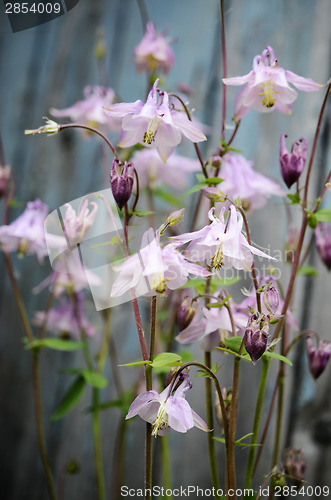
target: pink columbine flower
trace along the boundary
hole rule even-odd
[[[167,93],[157,88],[159,80],[158,78],[154,84],[145,104],[140,99],[132,103],[120,103],[114,104],[107,109],[107,113],[114,118],[122,118],[122,130],[119,147],[129,147],[139,143],[152,148],[156,148],[162,160],[166,161],[175,148],[181,141],[183,135],[195,143],[206,140],[206,138],[202,131],[191,121],[187,117],[184,111],[178,111],[169,104],[169,97]]]
[[[65,204],[66,210],[65,216],[63,221],[64,227],[64,232],[71,248],[82,242],[86,236],[87,233],[91,227],[95,219],[98,207],[96,202],[91,202],[87,199],[85,199],[79,210],[77,214],[74,208],[69,203]]]
[[[119,132],[121,128],[121,123],[119,119],[110,117],[105,111],[104,108],[112,105],[115,98],[115,93],[113,89],[99,86],[88,86],[84,88],[84,99],[67,108],[61,109],[51,108],[50,113],[57,118],[70,118],[72,122],[77,122],[104,129],[104,128],[115,132]]]
[[[331,270],[331,240],[330,231],[328,223],[319,223],[315,230],[315,239],[318,252],[323,262],[329,271]]]
[[[276,259],[257,249],[248,243],[245,237],[242,233],[243,219],[241,215],[232,204],[228,210],[228,217],[225,213],[226,209],[224,206],[221,210],[219,218],[214,215],[214,208],[210,209],[208,214],[211,224],[197,231],[176,236],[170,239],[180,245],[190,242],[184,253],[185,258],[194,262],[205,261],[209,265],[211,269],[218,270],[222,268],[227,268],[234,267],[239,270],[250,271],[253,260],[253,254],[269,259],[276,260]]]
[[[134,57],[137,71],[140,72],[142,71],[155,72],[159,70],[167,73],[173,65],[175,58],[173,50],[170,48],[169,43],[173,41],[170,37],[165,37],[164,33],[158,33],[153,23],[149,21],[146,26],[146,31],[144,37],[134,50]]]
[[[251,109],[261,112],[269,112],[276,110],[285,114],[291,114],[293,103],[297,97],[297,93],[289,84],[293,84],[297,89],[309,92],[319,90],[322,86],[311,79],[299,76],[292,72],[284,69],[279,66],[273,50],[269,45],[261,54],[255,57],[253,63],[253,69],[247,74],[243,76],[222,79],[225,85],[244,85],[237,94],[234,105],[234,120],[239,121]]]
[[[308,357],[309,363],[309,367],[312,375],[316,379],[322,374],[325,369],[330,357],[331,353],[331,342],[325,340],[319,341],[317,347],[314,345],[313,338],[313,334],[309,334],[306,338],[306,346]]]
[[[147,149],[147,148],[135,152],[132,159],[139,177],[139,186],[142,188],[147,187],[153,189],[162,185],[167,185],[176,190],[182,190],[186,188],[188,184],[190,174],[195,171],[199,171],[201,168],[199,161],[187,158],[183,156],[174,153],[169,156],[166,162],[162,161],[158,153],[155,149]]]
[[[126,419],[139,415],[142,419],[152,424],[153,428],[152,433],[153,436],[162,435],[166,435],[172,428],[178,432],[185,433],[194,426],[206,432],[210,431],[208,426],[200,416],[192,410],[185,398],[185,392],[192,387],[187,374],[183,372],[182,377],[182,382],[176,390],[170,395],[168,386],[160,394],[153,390],[144,392],[138,395],[131,405],[127,414]]]
[[[86,335],[90,337],[95,335],[95,329],[89,322],[85,315],[83,305],[83,298],[81,294],[76,294],[77,302],[75,306],[72,299],[62,299],[61,303],[59,306],[51,308],[48,312],[40,311],[35,312],[34,323],[39,326],[43,325],[46,318],[47,318],[46,329],[56,335],[64,337],[69,335],[78,340],[81,340],[81,329],[85,331]]]
[[[36,254],[40,262],[47,253],[44,229],[44,221],[48,214],[49,208],[37,198],[34,202],[27,202],[27,206],[23,213],[14,221],[11,224],[0,227],[0,247],[3,251],[8,252],[17,251],[20,256],[27,254]]]
[[[169,290],[175,290],[187,282],[189,274],[205,277],[211,275],[208,271],[200,266],[187,261],[181,253],[176,248],[177,245],[170,244],[161,249],[158,239],[155,235],[151,227],[143,236],[141,248],[139,254],[135,254],[126,259],[122,264],[114,267],[115,271],[119,271],[119,274],[112,286],[111,297],[121,296],[131,288],[136,287],[141,290],[145,283],[151,295],[157,293],[163,294]],[[147,245],[145,241],[150,241]]]
[[[279,184],[265,176],[257,172],[252,168],[253,162],[248,160],[242,155],[231,152],[227,152],[222,159],[221,167],[219,175],[224,181],[218,186],[222,193],[226,193],[230,199],[235,200],[239,197],[241,201],[242,205],[245,210],[250,211],[263,207],[266,203],[266,199],[272,195],[281,196],[286,195]]]
[[[293,143],[291,153],[288,152],[286,147],[285,138],[287,138],[287,134],[282,134],[280,142],[280,167],[282,176],[284,181],[289,189],[299,178],[304,168],[306,157],[308,142],[307,138],[303,137]]]

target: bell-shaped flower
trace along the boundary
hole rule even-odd
[[[331,242],[330,229],[328,223],[321,223],[316,226],[315,232],[315,236],[316,246],[319,254],[323,262],[329,271],[331,270]]]
[[[166,435],[172,429],[178,432],[185,433],[194,426],[208,433],[209,428],[202,418],[195,412],[191,408],[185,397],[185,392],[192,387],[187,374],[183,373],[182,382],[176,390],[171,394],[169,394],[169,387],[166,387],[160,394],[154,390],[144,392],[138,395],[131,405],[127,414],[126,419],[139,415],[142,419],[152,424],[153,428],[152,433],[155,437],[158,435]]]
[[[159,80],[157,79],[154,84],[152,89],[149,93],[146,103],[139,100],[132,103],[117,103],[106,109],[107,113],[114,118],[122,118],[122,130],[119,147],[129,147],[138,143],[152,148],[156,148],[162,160],[166,161],[175,148],[181,142],[182,134],[194,143],[206,140],[206,138],[202,131],[191,121],[187,117],[184,111],[177,111],[169,102],[169,97],[167,93],[159,90],[157,87]]]
[[[222,268],[227,268],[234,267],[239,270],[250,271],[253,260],[253,254],[269,259],[276,260],[272,257],[259,250],[248,243],[246,238],[242,233],[243,219],[241,215],[232,204],[228,210],[228,216],[225,215],[226,207],[222,207],[219,218],[214,215],[214,208],[210,209],[208,215],[212,223],[198,231],[187,233],[170,238],[179,246],[190,242],[184,253],[185,257],[193,262],[204,261],[209,265],[211,269],[218,270]]]
[[[262,207],[266,204],[266,199],[272,195],[282,196],[286,195],[279,184],[265,176],[257,172],[252,168],[253,162],[249,161],[242,155],[231,152],[227,152],[223,157],[220,170],[219,175],[224,181],[218,185],[221,192],[227,194],[230,199],[235,200],[239,197],[243,207],[247,211],[251,211]]]
[[[90,337],[95,335],[95,330],[92,324],[88,320],[84,312],[83,296],[80,294],[76,294],[76,303],[71,299],[62,299],[60,305],[52,308],[48,311],[36,311],[34,318],[34,324],[42,326],[46,320],[46,329],[56,335],[63,337],[70,336],[80,341],[82,330],[84,330],[85,334]]]
[[[112,193],[117,204],[120,210],[126,205],[131,196],[133,186],[134,176],[134,167],[132,162],[125,162],[123,167],[121,170],[122,163],[116,157],[112,163],[110,175],[110,181],[111,185]]]
[[[84,99],[77,102],[73,105],[67,108],[61,109],[51,108],[50,113],[57,118],[70,118],[71,122],[76,122],[94,127],[108,130],[116,132],[119,132],[121,128],[121,121],[117,118],[110,117],[105,111],[104,108],[113,104],[115,97],[115,93],[113,89],[99,86],[88,86],[84,88]]]
[[[66,210],[65,216],[63,221],[64,227],[64,233],[71,248],[82,242],[85,238],[95,219],[98,208],[97,202],[91,202],[87,199],[85,199],[80,208],[77,214],[74,208],[69,203],[65,204]],[[90,211],[90,205],[92,208]]]
[[[253,64],[253,69],[247,74],[243,76],[222,79],[225,85],[244,85],[237,94],[234,105],[234,120],[239,121],[251,109],[261,112],[269,112],[276,110],[285,114],[291,114],[294,100],[297,98],[297,92],[289,85],[291,84],[300,90],[309,92],[319,90],[322,86],[311,79],[299,76],[292,72],[284,69],[279,66],[273,49],[268,45],[261,55],[257,55],[254,59]]]
[[[313,338],[313,334],[309,334],[306,338],[306,347],[308,356],[309,366],[312,376],[316,379],[322,374],[325,369],[330,357],[331,353],[331,342],[324,340],[319,341],[317,347],[314,345]]]
[[[17,251],[20,256],[27,254],[36,254],[40,262],[47,253],[44,229],[44,221],[48,214],[49,208],[37,198],[35,201],[27,203],[27,207],[21,215],[9,225],[4,225],[0,227],[0,247],[3,251],[8,252]]]
[[[165,36],[164,33],[158,33],[153,23],[149,21],[146,26],[146,31],[144,36],[140,43],[135,48],[133,53],[137,71],[139,72],[144,71],[152,72],[161,71],[167,73],[174,63],[175,58],[174,53],[169,44],[173,40],[170,38]]]
[[[183,156],[174,153],[169,156],[166,162],[162,161],[158,153],[155,149],[146,149],[135,151],[132,160],[139,177],[139,186],[142,188],[147,187],[153,190],[162,185],[166,185],[177,191],[186,189],[190,178],[190,174],[195,171],[199,171],[201,168],[199,161],[187,158]]]
[[[280,142],[280,167],[282,176],[284,181],[289,189],[299,178],[304,168],[308,143],[307,139],[303,137],[293,143],[291,153],[288,152],[286,147],[285,138],[287,138],[287,134],[282,134]]]
[[[245,331],[244,338],[244,342],[246,350],[250,356],[252,361],[253,365],[255,365],[258,359],[263,355],[266,350],[269,332],[269,322],[270,318],[268,316],[262,315],[257,312],[253,314],[250,314],[247,326]]]

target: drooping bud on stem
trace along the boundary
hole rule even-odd
[[[192,303],[196,300],[187,296],[186,296],[179,307],[178,312],[178,322],[179,330],[181,331],[188,327],[192,321],[196,313],[199,303],[197,299],[194,307]]]
[[[288,152],[286,146],[285,142],[286,134],[282,134],[280,142],[280,167],[282,176],[284,181],[289,189],[299,178],[304,168],[308,143],[307,139],[304,137],[293,143],[291,153]]]
[[[263,295],[263,301],[265,306],[270,313],[274,315],[276,312],[278,308],[279,304],[279,297],[278,293],[276,289],[273,285],[268,285]]]
[[[331,354],[331,343],[326,340],[319,341],[316,348],[314,344],[312,339],[314,335],[311,333],[306,336],[306,345],[309,363],[309,367],[313,377],[316,379],[322,374],[325,369]]]
[[[124,162],[124,167],[122,168],[122,162],[116,158],[115,158],[112,163],[110,175],[110,180],[112,192],[115,200],[119,208],[122,209],[130,198],[132,192],[134,177],[134,167],[132,162]]]
[[[244,336],[244,341],[246,350],[250,356],[252,361],[253,365],[255,365],[258,359],[262,356],[265,351],[267,347],[267,343],[269,332],[269,316],[262,315],[257,312],[250,315]]]

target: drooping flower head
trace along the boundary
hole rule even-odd
[[[34,202],[27,202],[27,206],[23,213],[14,221],[8,225],[4,225],[0,227],[0,248],[6,252],[10,252],[17,251],[21,256],[25,254],[36,254],[39,260],[42,260],[47,253],[44,229],[44,221],[48,214],[49,208],[37,198]]]
[[[158,33],[153,23],[149,21],[146,26],[146,31],[144,36],[140,43],[134,48],[134,56],[137,72],[145,71],[152,72],[161,71],[167,73],[174,63],[175,58],[174,53],[169,44],[173,40],[170,38],[165,36],[164,33]]]
[[[286,134],[282,134],[280,142],[280,163],[281,173],[284,181],[289,189],[299,178],[304,168],[308,143],[307,139],[303,137],[293,143],[291,153],[288,152],[286,146],[285,142]]]
[[[269,332],[269,322],[270,318],[257,312],[250,315],[244,336],[244,341],[246,350],[250,356],[252,361],[253,365],[255,365],[258,359],[263,355],[266,350]]]
[[[309,334],[306,338],[306,345],[310,370],[312,375],[316,379],[322,374],[325,369],[330,357],[331,353],[331,342],[324,340],[319,341],[317,347],[314,344],[313,339],[313,335]]]
[[[112,163],[110,175],[110,181],[111,185],[112,193],[117,204],[120,209],[122,209],[128,201],[130,199],[132,191],[134,178],[134,167],[132,162],[124,162],[124,167],[122,168],[122,162],[115,158]]]
[[[315,230],[315,239],[318,252],[323,262],[326,266],[329,271],[331,270],[331,242],[330,229],[328,223],[319,223]]]
[[[265,176],[257,172],[252,168],[253,162],[249,161],[242,155],[231,152],[227,152],[222,159],[219,176],[225,180],[218,186],[222,193],[226,193],[230,199],[235,200],[239,197],[241,201],[242,205],[245,210],[250,211],[263,207],[266,203],[266,199],[272,195],[284,196],[284,192],[281,188],[279,184]]]
[[[194,426],[206,432],[210,431],[202,418],[193,411],[185,398],[185,394],[187,390],[191,389],[192,385],[186,373],[182,373],[181,383],[177,389],[170,395],[168,386],[160,394],[153,390],[144,392],[138,395],[131,405],[125,419],[129,419],[138,414],[144,420],[152,424],[153,426],[152,434],[156,437],[158,435],[166,435],[172,428],[178,432],[185,433]]]
[[[284,69],[279,66],[273,49],[268,45],[261,55],[257,55],[254,59],[253,64],[253,69],[247,74],[243,76],[222,79],[225,85],[244,85],[237,94],[234,105],[234,120],[238,121],[247,114],[250,109],[265,113],[275,110],[285,114],[291,114],[294,100],[297,98],[297,92],[289,85],[290,83],[300,90],[305,91],[316,91],[320,89],[321,85],[308,78],[301,77],[290,71]]]
[[[190,242],[184,253],[185,257],[193,262],[204,261],[213,269],[217,271],[222,268],[227,268],[234,267],[239,270],[250,270],[253,262],[253,254],[270,259],[275,259],[249,244],[242,232],[243,220],[242,216],[232,204],[228,209],[228,213],[226,216],[226,207],[222,208],[218,219],[214,214],[214,208],[210,209],[208,215],[212,223],[198,231],[187,233],[170,238],[179,246]]]
[[[115,98],[115,93],[113,89],[99,86],[88,86],[84,88],[84,99],[77,102],[73,105],[67,108],[61,109],[51,108],[50,113],[57,118],[70,118],[73,122],[77,122],[101,129],[107,129],[115,132],[119,132],[121,127],[119,119],[110,117],[105,111],[104,108],[110,106],[113,102]]]
[[[111,116],[117,118],[122,118],[122,130],[119,147],[129,147],[138,143],[152,148],[156,148],[162,160],[166,161],[175,148],[181,141],[183,135],[194,142],[198,142],[206,140],[206,138],[202,131],[191,121],[187,117],[184,111],[177,111],[169,102],[169,98],[168,94],[157,87],[159,80],[157,79],[154,84],[152,89],[149,93],[146,103],[139,100],[132,103],[118,103],[114,104],[107,109],[107,113]]]

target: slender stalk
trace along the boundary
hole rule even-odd
[[[165,489],[171,490],[171,469],[170,465],[171,465],[169,449],[169,445],[168,436],[163,436],[161,440],[161,454],[162,464],[163,484]],[[172,499],[172,495],[168,497],[166,498],[170,500]]]
[[[269,368],[270,358],[262,357],[262,370],[259,387],[256,406],[253,428],[253,434],[251,438],[251,444],[257,444],[258,435],[262,412],[267,378]],[[245,488],[250,488],[253,475],[254,467],[254,461],[256,446],[251,446],[250,448],[247,466],[246,473]]]
[[[94,443],[94,447],[95,463],[97,480],[98,492],[98,500],[105,500],[106,496],[105,491],[104,476],[102,456],[101,440],[100,421],[100,417],[98,408],[99,406],[99,389],[93,387],[92,394],[92,403],[93,407],[92,418],[92,426]]]
[[[223,78],[227,78],[227,67],[226,46],[225,22],[224,7],[224,0],[220,0],[221,24],[222,51]],[[223,82],[223,90],[222,95],[223,99],[222,108],[222,124],[221,135],[223,141],[225,138],[225,134],[226,112],[226,86]]]
[[[96,128],[86,125],[75,123],[71,124],[65,124],[59,125],[59,131],[71,128],[79,128],[87,130],[94,133],[98,135],[104,140],[111,150],[115,158],[119,158],[118,157],[116,150],[112,144],[106,136]]]

